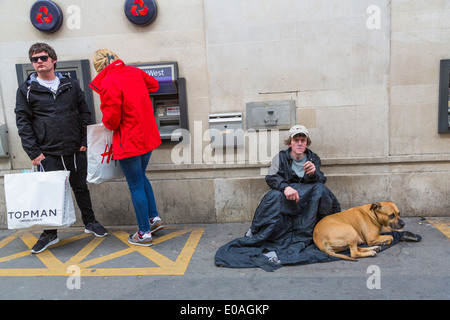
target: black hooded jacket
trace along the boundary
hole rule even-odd
[[[312,176],[306,175],[302,178],[299,178],[296,173],[292,169],[292,164],[293,160],[290,154],[291,148],[286,149],[288,150],[282,150],[274,158],[265,179],[270,188],[284,192],[285,188],[293,183],[320,183],[324,184],[327,180],[322,171],[320,171],[321,163],[319,156],[307,148],[306,153],[307,161],[311,161],[316,167],[316,173]]]
[[[81,146],[87,146],[87,126],[91,120],[91,114],[85,99],[84,93],[77,82],[70,78],[65,77],[59,73],[55,75],[60,78],[60,84],[55,95],[50,89],[43,86],[36,80],[37,74],[33,73],[28,76],[26,81],[18,88],[16,98],[16,107],[15,109],[18,132],[21,139],[23,148],[32,161],[42,153],[52,155],[70,155],[78,152]]]

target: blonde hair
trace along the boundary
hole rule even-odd
[[[111,51],[107,49],[99,49],[94,53],[93,58],[93,62],[95,70],[99,73],[107,66],[114,61],[119,60],[121,59],[116,55],[116,54]]]

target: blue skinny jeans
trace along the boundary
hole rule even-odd
[[[131,195],[132,201],[134,207],[140,233],[150,232],[150,228],[149,219],[159,216],[158,215],[153,189],[145,173],[152,153],[152,151],[148,152],[148,153],[138,156],[118,160],[126,178]]]

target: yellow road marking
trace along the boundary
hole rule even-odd
[[[65,265],[66,267],[72,265],[77,265],[89,255],[105,238],[104,237],[102,238],[94,237],[88,244],[73,257],[66,262]]]
[[[4,247],[6,245],[16,238],[17,237],[13,234],[1,240],[0,241],[0,248]]]
[[[186,270],[189,263],[190,258],[193,254],[197,246],[203,232],[203,230],[197,229],[192,232],[176,261],[177,267],[178,265],[182,272],[182,274],[184,274]]]
[[[450,238],[450,217],[440,217],[438,218],[426,218],[431,224],[443,233],[449,238]]]
[[[0,258],[0,263],[22,258],[27,257],[26,259],[38,259],[44,264],[45,268],[28,268],[2,269],[0,264],[0,276],[71,276],[67,271],[68,266],[75,265],[80,268],[81,276],[119,276],[142,275],[183,275],[187,269],[192,256],[204,231],[204,228],[186,228],[166,227],[165,231],[172,230],[174,231],[159,237],[154,237],[154,244],[156,245],[176,238],[189,232],[190,234],[175,262],[158,252],[157,246],[149,247],[136,246],[128,243],[128,234],[123,231],[113,231],[109,237],[115,237],[128,246],[128,248],[122,249],[107,255],[88,259],[92,252],[104,242],[108,237],[102,238],[93,237],[85,246],[65,263],[61,262],[52,252],[53,248],[84,238],[92,236],[84,233],[78,234],[62,240],[42,253],[34,255],[28,250]],[[157,267],[117,268],[95,268],[98,264],[124,256],[134,252],[140,253],[141,255],[157,265]],[[17,232],[1,240],[0,241],[0,250],[13,241],[17,239],[21,240],[31,249],[38,239],[30,232],[17,231]],[[64,232],[76,232],[79,230],[73,229]]]

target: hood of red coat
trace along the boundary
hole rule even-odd
[[[121,70],[125,67],[125,63],[121,60],[116,60],[104,68],[93,80],[89,85],[89,87],[96,92],[100,94],[100,93],[102,89],[102,82],[106,76],[112,73],[117,72]]]

